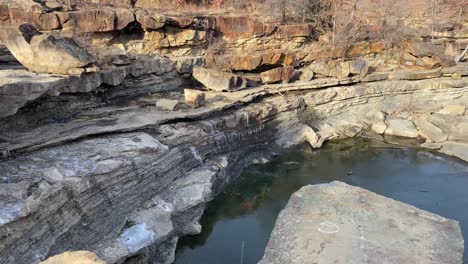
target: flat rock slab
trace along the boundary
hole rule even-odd
[[[258,263],[263,264],[345,263],[349,264],[374,263],[390,263],[407,264],[423,263],[427,264],[434,263],[446,264],[453,263],[462,263],[463,253],[463,240],[458,222],[427,212],[406,204],[381,196],[367,190],[336,181],[331,183],[303,187],[292,196],[286,207],[280,214],[267,247],[264,258]]]

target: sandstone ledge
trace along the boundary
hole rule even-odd
[[[462,264],[464,240],[458,222],[427,212],[406,204],[381,196],[366,190],[339,182],[304,187],[293,194],[285,209],[280,213],[263,258],[259,263],[264,264],[341,263],[419,263]]]

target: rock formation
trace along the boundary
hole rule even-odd
[[[32,24],[21,24],[23,25],[3,28],[1,39],[18,61],[32,71],[40,73],[73,74],[80,74],[87,71],[87,68],[92,67],[95,60],[86,50],[78,46],[74,40],[70,38],[57,38],[52,35],[40,33]]]
[[[331,183],[304,187],[292,195],[290,200],[279,216],[262,260],[258,264],[299,264],[311,262],[322,263],[447,263],[459,264],[463,262],[463,241],[459,223],[397,201],[384,197],[363,189],[335,181]]]
[[[310,24],[285,25],[242,14],[198,14],[152,9],[157,1],[100,1],[106,6],[98,8],[90,1],[73,1],[72,5],[57,5],[50,1],[0,1],[0,25],[10,27],[15,34],[0,44],[0,264],[35,263],[64,252],[88,249],[106,263],[172,263],[178,237],[200,232],[199,220],[208,202],[251,164],[278,154],[287,147],[305,142],[318,149],[327,140],[359,136],[384,137],[392,135],[415,138],[425,147],[467,160],[468,65],[463,61],[449,67],[438,52],[418,53],[416,49],[389,47],[379,42],[354,43],[350,49],[351,57],[341,58],[327,44],[316,40]],[[455,27],[451,39],[436,38],[436,48],[443,50],[454,42],[467,40]],[[405,52],[427,63],[428,67],[407,66],[401,58]],[[80,37],[88,52],[74,45],[66,36]],[[31,23],[38,31],[27,25],[24,37],[18,29],[25,23]],[[96,54],[96,68],[88,70],[94,60],[88,53]]]

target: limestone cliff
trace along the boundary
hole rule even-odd
[[[16,59],[2,46],[0,53],[0,263],[36,263],[63,252],[86,249],[96,253],[98,258],[109,263],[172,263],[178,237],[200,232],[199,220],[207,203],[250,164],[263,162],[290,146],[308,141],[313,147],[320,147],[326,140],[359,136],[397,136],[418,139],[425,146],[467,160],[468,146],[468,64],[462,60],[458,63],[443,51],[448,42],[433,43],[410,40],[404,47],[389,47],[379,42],[355,43],[350,50],[353,56],[339,59],[316,36],[310,24],[285,25],[242,14],[198,14],[174,12],[138,7],[146,1],[137,1],[135,6],[117,5],[98,9],[88,5],[51,5],[53,1],[0,1],[0,24],[16,27],[28,22],[49,39],[74,38],[78,49],[93,57],[93,71],[65,72],[29,66],[18,55],[26,49],[11,50]],[[462,30],[453,29],[453,39],[466,40]]]

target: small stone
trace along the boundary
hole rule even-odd
[[[156,107],[163,109],[161,110],[169,111],[173,111],[177,105],[178,104],[178,100],[162,99],[161,99],[156,102]]]
[[[198,107],[202,106],[205,102],[205,93],[201,91],[197,90],[189,89],[184,89],[185,103],[187,105],[191,107]]]
[[[456,73],[455,73],[451,75],[451,78],[455,80],[461,80],[462,78],[462,76],[460,74]]]

